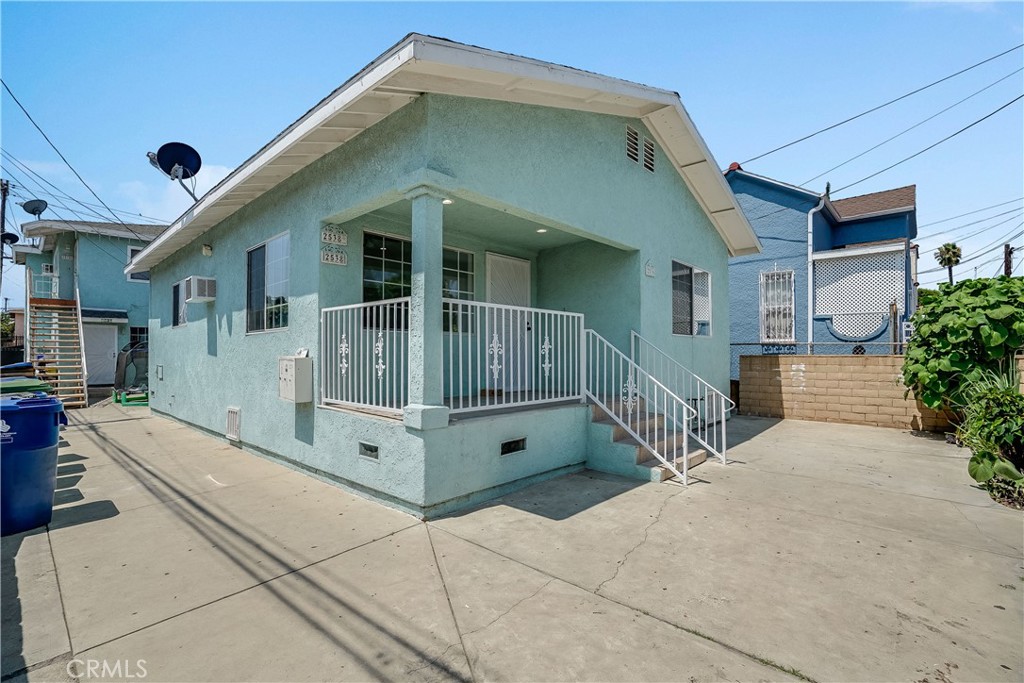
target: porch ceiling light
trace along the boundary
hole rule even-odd
[[[442,204],[445,205],[449,205],[453,204],[453,200],[449,198],[446,198],[442,200]]]
[[[538,233],[544,233],[548,232],[548,230],[543,228],[535,230]]]

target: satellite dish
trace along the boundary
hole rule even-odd
[[[12,245],[16,243],[20,240],[19,236],[13,232],[3,231],[0,235],[0,241],[4,245]]]
[[[38,219],[41,214],[48,208],[48,203],[44,200],[38,199],[35,199],[24,202],[21,207],[28,213],[34,216]]]
[[[178,142],[170,142],[161,146],[156,153],[156,164],[160,170],[173,179],[178,180],[193,178],[201,168],[201,158],[198,152],[189,145]]]

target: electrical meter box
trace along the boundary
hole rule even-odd
[[[279,398],[296,403],[307,403],[313,401],[313,358],[306,356],[281,356],[279,360]]]

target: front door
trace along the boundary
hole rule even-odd
[[[83,324],[83,340],[87,369],[87,380],[90,385],[113,385],[117,353],[117,329],[116,325],[91,324]]]
[[[529,390],[531,386],[532,364],[530,339],[531,321],[528,312],[511,309],[500,309],[495,311],[491,339],[486,340],[490,357],[500,352],[501,361],[495,386],[506,391]],[[530,261],[491,253],[486,253],[487,302],[506,306],[529,307],[531,302],[531,288]]]

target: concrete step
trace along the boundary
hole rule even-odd
[[[651,482],[662,482],[675,476],[673,472],[656,458],[652,458],[638,464],[637,466],[639,470],[647,472]],[[691,469],[706,461],[707,457],[707,452],[703,449],[698,449],[690,452],[688,458],[688,467]],[[682,456],[680,452],[679,459],[679,464],[677,468],[682,473]],[[672,463],[673,459],[670,454],[666,459]],[[642,449],[649,457],[650,453]]]

